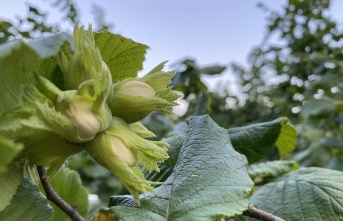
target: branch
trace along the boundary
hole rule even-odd
[[[85,221],[85,219],[77,212],[76,207],[77,206],[71,206],[62,199],[53,189],[51,185],[46,177],[44,177],[46,171],[43,165],[40,165],[36,167],[43,187],[45,191],[47,199],[54,203],[57,206],[65,213],[74,221]]]
[[[265,221],[285,221],[285,220],[276,216],[272,214],[256,208],[254,205],[249,205],[249,208],[243,212],[243,215],[258,219],[258,220]]]

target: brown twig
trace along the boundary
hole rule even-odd
[[[76,207],[77,206],[71,206],[62,199],[53,189],[47,178],[45,177],[44,176],[46,172],[44,166],[40,165],[38,166],[37,167],[38,173],[43,187],[45,191],[47,199],[54,203],[56,205],[74,221],[85,221],[85,219],[77,212]]]
[[[245,212],[244,210],[243,215],[258,219],[258,220],[265,221],[285,221],[285,220],[272,214],[256,208],[254,205],[249,205],[249,207]]]

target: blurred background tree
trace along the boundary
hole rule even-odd
[[[342,170],[343,166],[343,103],[342,98],[343,56],[342,52],[343,36],[342,24],[338,24],[330,16],[329,10],[331,5],[330,0],[289,0],[280,11],[273,11],[261,3],[259,7],[268,15],[266,22],[268,29],[261,44],[254,48],[249,55],[248,65],[244,67],[234,63],[228,66],[203,66],[191,59],[186,59],[180,62],[178,70],[173,80],[174,88],[183,94],[183,98],[188,104],[187,110],[182,117],[172,117],[154,113],[143,120],[144,124],[157,134],[159,138],[163,137],[172,129],[172,125],[192,115],[208,114],[220,125],[226,128],[241,126],[253,123],[269,121],[281,116],[288,117],[297,128],[299,133],[296,153],[289,157],[305,166],[319,166]],[[54,24],[47,23],[47,16],[49,12],[43,12],[32,4],[28,3],[28,13],[23,17],[18,17],[15,21],[5,20],[0,21],[0,43],[19,38],[29,38],[36,37],[42,34],[64,31],[58,23]],[[126,193],[121,183],[85,155],[76,155],[69,160],[69,166],[79,172],[84,183],[92,193],[97,194],[105,205],[109,195]],[[228,69],[236,76],[240,93],[236,94],[226,90],[210,92],[201,78],[206,75],[218,75],[226,69]],[[78,19],[79,10],[76,3],[72,0],[56,0],[51,2],[52,10],[60,10],[62,19],[67,20],[72,26]],[[113,24],[106,22],[104,10],[94,4],[95,30],[99,31],[110,28]],[[268,159],[272,159],[276,155],[272,152]]]
[[[217,123],[226,128],[240,126],[251,123],[268,121],[281,116],[288,117],[296,126],[299,133],[297,150],[292,158],[305,166],[318,166],[336,169],[343,169],[343,154],[342,119],[343,103],[342,99],[343,77],[342,47],[343,41],[342,25],[334,21],[330,16],[330,0],[289,0],[280,12],[272,11],[262,4],[258,6],[268,14],[267,21],[268,30],[265,35],[263,42],[254,49],[249,56],[248,68],[232,63],[230,67],[240,83],[241,94],[239,96],[230,94],[227,90],[224,95],[217,92],[209,93],[204,85],[200,83],[190,83],[198,81],[201,68],[196,65],[194,61],[186,60],[182,62],[185,67],[176,74],[174,83],[189,101],[188,111],[185,116],[196,114],[197,107],[203,107],[202,113],[207,112]]]

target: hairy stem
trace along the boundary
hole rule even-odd
[[[57,206],[65,213],[74,221],[85,221],[85,219],[77,212],[76,207],[77,206],[72,206],[65,202],[53,189],[51,185],[46,177],[44,177],[46,171],[43,165],[40,165],[36,167],[40,178],[40,180],[45,191],[47,199],[54,203]]]
[[[285,221],[285,220],[276,216],[272,214],[256,208],[254,205],[249,205],[249,209],[243,212],[243,215],[247,216],[263,221]]]

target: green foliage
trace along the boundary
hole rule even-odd
[[[265,36],[266,40],[251,53],[248,68],[242,68],[235,65],[235,69],[242,83],[243,91],[251,101],[261,104],[270,108],[261,107],[267,116],[278,114],[289,117],[293,124],[300,127],[297,149],[294,159],[304,166],[325,166],[328,162],[327,158],[336,157],[339,161],[342,157],[333,150],[319,148],[316,142],[321,138],[333,138],[342,139],[342,117],[339,106],[342,95],[342,57],[340,40],[343,35],[341,24],[333,20],[330,16],[331,1],[321,0],[323,1],[308,0],[304,1],[290,0],[279,12],[273,11],[263,6],[269,14],[267,21],[268,31]],[[276,83],[270,82],[271,76]],[[274,44],[282,41],[282,45]],[[244,105],[242,109],[249,108]]]
[[[93,33],[91,29],[75,26],[73,38],[65,34],[57,34],[26,41],[18,40],[0,46],[0,220],[62,220],[68,217],[54,205],[50,206],[38,187],[36,165],[43,164],[47,170],[47,175],[56,192],[71,205],[78,204],[77,210],[85,217],[88,213],[88,193],[82,184],[92,193],[99,195],[102,206],[111,194],[109,208],[101,209],[90,221],[139,220],[220,220],[225,219],[252,220],[241,215],[248,207],[249,201],[258,207],[288,220],[343,220],[342,177],[343,164],[342,103],[342,57],[340,41],[343,35],[337,24],[328,15],[330,0],[289,0],[280,13],[269,11],[268,28],[264,42],[251,53],[248,67],[244,68],[234,64],[230,66],[239,79],[242,94],[232,95],[230,91],[210,92],[201,80],[202,75],[218,75],[227,68],[219,65],[200,67],[192,59],[181,62],[183,68],[176,73],[163,71],[164,61],[142,78],[137,78],[137,72],[141,70],[148,46],[106,31]],[[3,41],[24,37],[28,38],[59,30],[59,26],[46,24],[46,14],[29,4],[29,15],[17,25],[7,21],[0,21],[0,35],[4,35]],[[180,118],[150,112],[155,111],[170,113],[178,96],[171,88],[171,84],[182,93],[189,104],[186,114]],[[66,18],[75,23],[78,12],[72,0],[57,0],[52,3],[67,10]],[[20,24],[32,23],[34,29],[22,31]],[[271,40],[274,33],[279,33],[280,47]],[[68,166],[79,173],[62,166],[71,155]],[[107,29],[107,24],[98,24],[98,29]],[[92,215],[99,209],[91,207]],[[98,20],[103,23],[103,18],[98,14]],[[137,122],[148,115],[142,123]],[[134,197],[125,195],[129,191]],[[313,165],[327,168],[308,167]],[[110,171],[120,179],[115,178]]]
[[[229,136],[232,143],[235,149],[239,152],[247,156],[249,163],[255,162],[263,158],[270,150],[276,141],[281,158],[285,158],[295,147],[296,133],[295,129],[289,124],[287,118],[279,118],[274,121],[247,126],[228,129]]]
[[[83,217],[87,217],[88,213],[88,192],[86,188],[82,186],[80,178],[77,172],[69,169],[63,166],[59,171],[50,181],[51,184],[56,193],[66,202],[71,205],[77,205],[77,210]],[[69,217],[59,208],[54,203],[49,204],[54,208],[53,215],[53,220],[58,221],[65,220]],[[42,187],[40,187],[43,193]]]
[[[109,68],[112,75],[112,82],[115,83],[121,80],[131,77],[136,77],[138,72],[143,68],[143,63],[148,46],[141,44],[135,42],[130,39],[126,39],[119,35],[114,35],[109,32],[105,31],[103,32],[99,32],[94,34],[95,44],[99,49],[101,53],[102,58]]]
[[[250,199],[251,203],[257,206],[257,208],[267,211],[289,221],[302,220],[310,220],[317,221],[324,220],[331,221],[343,219],[343,204],[342,197],[343,189],[341,184],[343,181],[343,172],[314,167],[312,168],[301,168],[298,170],[291,172],[256,190],[254,194]]]
[[[270,122],[254,124],[247,126],[233,128],[227,130],[230,140],[234,149],[238,152],[246,156],[250,164],[258,161],[264,158],[269,152],[273,150],[274,145],[278,146],[279,152],[289,153],[295,148],[296,133],[295,129],[289,124],[287,118],[279,118]],[[177,162],[181,148],[186,137],[188,126],[185,122],[181,122],[174,126],[174,130],[170,133],[170,137],[164,140],[170,144],[170,148],[168,152],[169,159],[160,164],[160,172],[147,173],[145,177],[149,180],[161,182],[165,181],[170,175]],[[278,145],[279,140],[282,140],[284,144]]]
[[[30,107],[23,107],[22,103],[24,100],[20,97],[23,93],[24,85],[33,84],[37,84],[37,79],[34,75],[38,72],[43,72],[46,64],[41,61],[57,54],[62,46],[63,42],[67,40],[66,36],[62,34],[51,37],[44,37],[33,40],[26,43],[20,40],[13,42],[10,44],[4,44],[0,46],[0,74],[1,72],[0,83],[3,87],[0,87],[0,93],[2,94],[2,98],[0,102],[0,110],[1,126],[12,128],[19,127],[13,124],[18,116],[16,115],[20,110],[16,109],[27,108],[24,112],[31,112]],[[11,124],[7,123],[11,120]],[[31,108],[36,109],[36,107],[32,107]]]
[[[280,160],[276,161],[271,161],[259,163],[257,163],[249,165],[248,170],[249,174],[251,178],[256,180],[257,179],[272,178],[280,176],[293,170],[295,170],[299,168],[298,164],[294,161],[285,161]]]
[[[231,216],[242,213],[248,206],[248,200],[253,184],[248,175],[246,158],[235,151],[230,143],[227,131],[215,124],[212,119],[207,116],[191,117],[189,124],[189,128],[177,162],[172,173],[169,177],[161,186],[157,187],[155,196],[147,195],[141,198],[141,207],[137,208],[135,202],[130,197],[112,197],[109,205],[114,216],[126,220],[136,220],[140,217],[144,217],[148,220],[210,220],[215,216]]]
[[[117,117],[115,112],[111,113],[108,103],[112,101],[116,91],[113,90],[112,79],[132,78],[137,76],[137,67],[142,65],[146,48],[142,51],[138,50],[143,60],[136,60],[127,52],[133,49],[127,45],[140,45],[130,40],[120,36],[118,44],[106,45],[106,50],[116,55],[120,54],[127,56],[128,62],[123,61],[115,66],[122,70],[132,65],[133,69],[120,73],[115,69],[111,71],[101,57],[101,52],[97,46],[91,29],[86,30],[75,26],[73,40],[63,34],[52,35],[25,42],[20,40],[0,46],[0,66],[1,91],[4,98],[1,102],[0,116],[2,120],[0,126],[0,131],[3,136],[1,150],[7,153],[4,157],[4,167],[11,163],[20,164],[23,168],[21,176],[30,178],[33,182],[37,181],[34,169],[36,165],[43,165],[47,171],[46,175],[64,196],[69,188],[80,188],[80,182],[76,180],[68,180],[64,178],[69,175],[63,169],[60,173],[65,174],[53,177],[70,155],[86,150],[103,166],[115,174],[124,184],[139,203],[138,193],[155,192],[151,186],[154,182],[146,181],[138,166],[142,166],[150,170],[158,170],[157,163],[167,158],[166,152],[168,144],[160,141],[151,141],[144,139],[155,135],[135,120],[128,123],[123,119]],[[175,105],[176,93],[168,86],[174,72],[167,73],[162,71],[163,65],[159,65],[146,79],[141,78],[142,84],[151,84],[154,91],[153,98],[158,100],[159,105],[151,108],[148,113],[159,110],[170,112],[170,106]],[[72,195],[65,196],[67,202],[75,199],[79,200],[81,214],[86,215],[87,207],[81,205],[82,201],[86,203],[88,194],[83,189],[74,199]],[[11,201],[16,200],[13,191],[4,192],[6,205]],[[127,163],[125,154],[120,152],[124,149],[138,159]],[[98,43],[102,42],[104,34],[111,39],[119,36],[107,32],[98,35]],[[3,215],[5,218],[13,216],[5,208]],[[54,214],[56,220],[60,219],[63,214]],[[9,154],[8,149],[13,149],[13,153]],[[130,177],[129,170],[135,175]],[[131,108],[129,103],[125,108]],[[8,177],[9,181],[16,181]],[[105,140],[101,137],[109,137]]]

